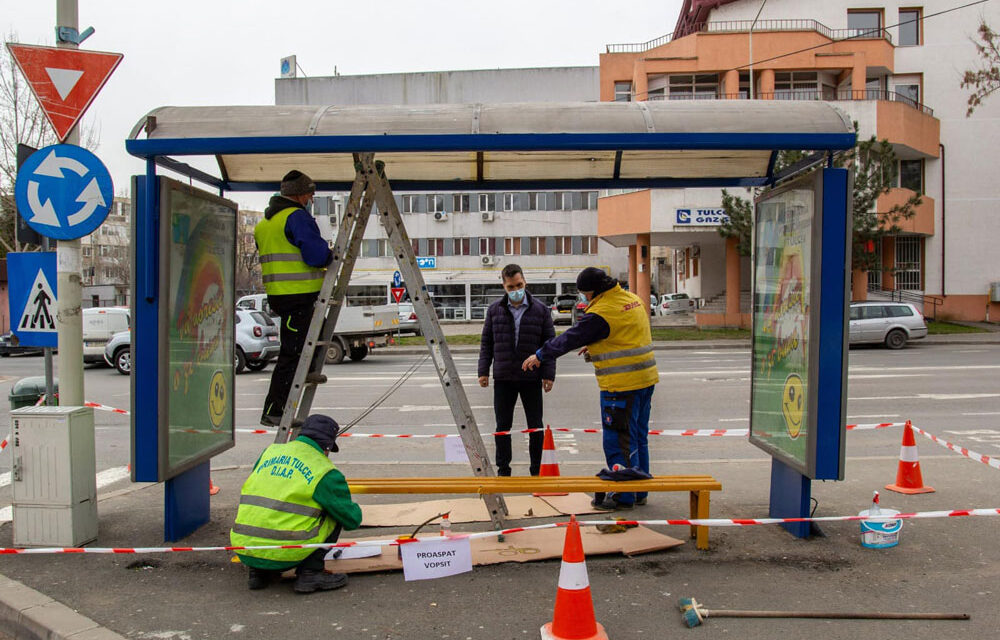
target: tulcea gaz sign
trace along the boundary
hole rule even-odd
[[[723,208],[676,208],[674,226],[715,226],[727,223],[729,219]]]

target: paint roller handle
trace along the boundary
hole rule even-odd
[[[702,613],[706,617],[774,618],[813,618],[836,619],[881,619],[904,620],[970,620],[970,615],[966,613],[918,613],[896,612],[825,612],[740,610],[702,609]]]

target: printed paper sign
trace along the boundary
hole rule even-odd
[[[443,541],[433,541],[409,543],[401,545],[404,574],[404,580],[409,581],[440,578],[472,571],[471,548],[469,537]]]
[[[462,439],[457,437],[444,438],[445,458],[445,463],[460,463],[469,464],[468,456]]]

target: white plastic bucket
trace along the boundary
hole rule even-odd
[[[888,548],[898,545],[900,532],[902,527],[902,520],[887,520],[883,521],[860,521],[861,545],[867,548]],[[901,512],[896,510],[882,508],[880,515],[887,516],[894,516]],[[869,516],[869,510],[860,511],[859,516]]]

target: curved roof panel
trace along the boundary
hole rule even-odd
[[[832,151],[854,146],[853,126],[839,110],[823,102],[695,100],[624,103],[459,104],[407,106],[253,106],[161,107],[149,113],[136,126],[126,145],[131,154],[142,157],[209,155],[217,157],[226,189],[271,189],[290,168],[298,168],[314,178],[322,190],[342,188],[354,178],[353,152],[374,152],[386,163],[389,179],[400,188],[441,188],[529,186],[689,186],[764,183],[772,169],[774,152],[781,149]]]

